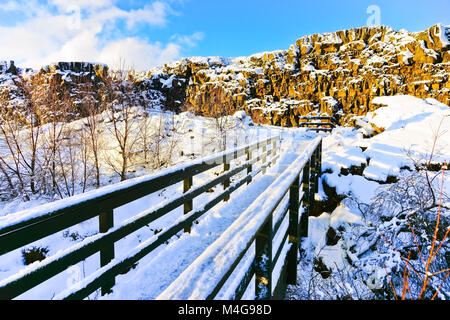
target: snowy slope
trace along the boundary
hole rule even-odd
[[[330,187],[335,188],[337,193],[349,197],[334,210],[310,219],[309,237],[304,243],[305,247],[322,257],[328,267],[342,269],[346,263],[345,257],[350,254],[342,241],[335,245],[327,245],[326,234],[330,227],[334,228],[363,225],[366,220],[354,202],[369,204],[389,176],[399,176],[406,171],[414,168],[414,161],[428,160],[433,148],[435,134],[439,131],[439,138],[435,144],[433,161],[440,163],[450,160],[450,133],[450,108],[432,99],[423,100],[409,96],[377,97],[374,102],[385,106],[358,119],[358,128],[335,128],[331,135],[323,134],[323,175],[321,179]],[[124,275],[119,276],[113,293],[103,299],[155,299],[170,286],[171,282],[181,276],[199,256],[238,220],[245,209],[251,207],[258,194],[264,191],[280,174],[292,160],[292,154],[302,151],[306,144],[318,135],[302,129],[255,126],[241,111],[233,117],[240,129],[228,141],[229,148],[281,133],[283,137],[281,164],[273,168],[265,175],[254,180],[248,189],[238,190],[232,197],[237,201],[223,204],[207,214],[194,226],[192,234],[181,234],[141,261],[137,268]],[[176,153],[172,163],[190,163],[194,158],[218,152],[218,148],[213,139],[217,134],[210,119],[184,113],[174,118],[186,134],[181,137],[181,143],[187,152],[182,155]],[[21,299],[50,299],[63,290],[69,288],[77,281],[88,278],[98,269],[99,255],[94,256],[19,297]],[[49,248],[49,256],[53,256],[97,233],[97,220],[93,219],[56,235],[38,241],[32,245]],[[171,214],[119,242],[116,246],[117,258],[123,257],[154,235],[156,231],[166,227],[182,216],[182,210],[174,210]],[[116,210],[115,222],[119,224],[156,203],[167,200],[183,191],[180,183],[157,194],[153,194]],[[24,268],[20,248],[0,258],[0,282]],[[43,203],[43,198],[26,204],[15,202],[4,205],[1,216],[31,206]],[[11,214],[0,218],[0,224],[7,224],[30,212],[17,215]],[[197,183],[210,179],[214,171],[198,177]],[[196,205],[202,205],[211,195],[207,195],[197,200]],[[321,186],[318,199],[326,200],[327,196]],[[450,193],[450,180],[447,175],[444,187]],[[385,130],[375,135],[373,125]],[[202,284],[194,283],[199,288],[198,297],[205,293],[201,291]],[[27,268],[36,268],[40,263],[36,263]],[[172,288],[166,292],[176,295]],[[101,298],[96,293],[90,298]],[[307,272],[299,272],[307,278]],[[80,236],[76,240],[71,235]],[[374,268],[374,273],[381,270]]]
[[[254,197],[267,187],[278,173],[275,168],[265,176],[255,179],[248,190],[239,190],[235,196],[237,201],[211,211],[201,220],[206,222],[194,225],[192,234],[188,235],[179,234],[181,242],[175,241],[179,238],[174,236],[173,244],[159,248],[147,257],[139,262],[139,266],[151,266],[138,269],[118,278],[117,289],[109,298],[154,298],[201,253],[203,249],[219,235],[221,230],[225,230],[251,202]],[[170,118],[177,123],[177,127],[188,134],[180,136],[183,153],[174,153],[172,164],[192,163],[197,158],[217,153],[219,149],[216,130],[212,119],[196,117],[189,113],[183,113],[172,118],[172,114],[161,114],[156,112],[150,117],[157,122],[161,116]],[[245,114],[240,112],[230,119],[235,125],[228,135],[228,149],[264,139],[282,133],[285,141],[282,147],[282,153],[291,152],[297,148],[301,151],[301,142],[310,140],[313,136],[304,129],[294,130],[280,128],[255,126]],[[24,203],[16,202],[4,205],[0,219],[0,225],[4,226],[32,216],[44,214],[50,210],[67,205],[75,201],[86,199],[148,178],[144,176],[96,190],[70,198],[47,204],[38,209],[34,207],[50,200],[38,199]],[[50,299],[76,282],[90,276],[98,269],[99,257],[98,253],[82,262],[18,297],[20,299]],[[38,241],[25,247],[40,247],[49,249],[48,258],[55,259],[71,247],[87,243],[97,235],[98,219],[91,219],[78,225]],[[116,257],[120,259],[139,247],[140,244],[150,239],[159,231],[172,224],[183,215],[182,208],[178,208],[157,221],[116,243]],[[182,193],[182,183],[175,185],[114,210],[116,227],[120,225],[139,213],[170,199]],[[15,276],[18,271],[22,274],[39,267],[42,263],[36,262],[26,267],[23,265],[21,248],[0,257],[0,283]],[[211,170],[195,177],[194,183],[199,184],[214,177],[217,170]],[[214,196],[214,193],[207,193],[194,200],[195,207],[200,206]],[[84,120],[78,120],[70,125],[77,126]],[[213,190],[219,192],[221,189],[219,185]],[[98,294],[93,294],[90,298],[99,298]],[[135,282],[136,286],[130,286],[129,282]],[[151,278],[147,272],[156,274]],[[185,255],[173,254],[182,251]],[[27,208],[31,210],[17,212]],[[141,281],[145,286],[139,285]]]
[[[397,96],[393,97],[381,97],[373,99],[374,103],[387,105],[368,115],[368,122],[386,130],[368,141],[365,155],[371,159],[369,165],[364,172],[364,176],[371,179],[384,181],[389,175],[396,176],[403,167],[414,168],[414,161],[425,162],[434,153],[432,157],[434,162],[442,163],[450,159],[450,149],[446,148],[450,143],[450,135],[448,131],[450,127],[450,111],[449,107],[433,99],[424,100],[409,96]],[[436,134],[439,138],[434,145]]]
[[[304,248],[309,248],[299,267],[299,285],[289,288],[288,299],[329,299],[338,296],[350,296],[354,299],[374,299],[373,293],[369,289],[380,290],[387,276],[387,270],[400,263],[400,256],[393,251],[388,254],[371,250],[383,243],[389,248],[380,235],[373,234],[368,237],[369,231],[381,226],[368,225],[367,209],[372,203],[376,195],[388,189],[391,184],[384,184],[389,176],[399,178],[414,172],[416,164],[423,164],[428,161],[439,164],[450,163],[450,108],[434,99],[423,100],[410,96],[376,97],[373,102],[384,106],[358,120],[359,128],[336,128],[330,136],[324,139],[323,169],[327,171],[322,175],[322,182],[335,189],[338,194],[346,197],[333,211],[324,213],[317,217],[310,217],[308,238],[303,243]],[[323,278],[314,271],[317,265],[312,259],[321,258],[325,267],[335,271],[336,277]],[[436,175],[440,185],[442,179],[444,194],[450,192],[450,176],[447,172],[443,177],[438,171],[431,174]],[[342,231],[336,243],[330,242],[329,233],[330,229]],[[407,233],[402,232],[398,237],[394,237],[393,241],[407,238]],[[319,198],[326,200],[327,196],[321,188]],[[376,134],[373,125],[378,129],[381,133]],[[352,166],[360,170],[348,171]],[[358,247],[358,252],[348,249]],[[311,286],[315,287],[316,291],[311,292]],[[387,218],[392,212],[385,212]],[[353,266],[349,265],[349,260],[353,261]],[[409,233],[412,248],[413,240]],[[386,265],[379,264],[384,260]],[[335,281],[341,281],[338,286]],[[390,227],[387,222],[385,228]],[[355,264],[359,268],[356,272]],[[344,277],[346,282],[341,282]],[[361,271],[364,275],[361,279]]]

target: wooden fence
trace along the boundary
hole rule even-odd
[[[309,129],[307,130],[318,131],[332,131],[332,129],[336,127],[336,121],[333,117],[323,116],[303,116],[305,117],[301,117],[297,118],[301,121],[305,121],[303,122],[299,122],[299,127],[305,127]]]
[[[275,137],[198,161],[190,165],[164,171],[159,174],[95,191],[33,209],[28,214],[19,214],[17,220],[7,224],[0,225],[0,255],[4,254],[40,239],[97,216],[99,220],[99,233],[90,240],[67,250],[60,254],[46,259],[36,267],[6,279],[0,282],[0,299],[12,299],[29,290],[95,253],[100,252],[101,268],[78,289],[65,291],[58,297],[66,299],[83,299],[101,287],[103,294],[109,292],[115,281],[115,276],[127,270],[141,259],[180,231],[190,232],[191,224],[218,203],[229,198],[230,194],[245,183],[250,183],[254,176],[276,161],[279,137]],[[322,141],[318,137],[286,170],[271,186],[277,190],[276,194],[270,187],[254,202],[262,201],[272,194],[272,201],[270,205],[264,206],[262,222],[246,242],[234,261],[231,261],[225,273],[211,282],[212,288],[204,298],[211,299],[215,297],[234,271],[252,244],[255,245],[254,259],[237,287],[233,298],[241,299],[253,276],[255,280],[255,295],[257,299],[280,299],[284,297],[287,285],[296,283],[297,275],[297,256],[301,238],[307,236],[309,213],[314,202],[314,195],[318,190],[318,180],[321,170]],[[114,257],[114,243],[137,230],[161,217],[179,206],[184,206],[185,219],[163,231],[156,239],[137,249],[122,259],[111,261]],[[140,213],[136,218],[125,224],[114,226],[114,218],[113,209],[174,184],[183,181],[184,194],[144,214]],[[192,200],[212,187],[224,184],[224,191],[211,200],[200,210],[194,211]],[[191,177],[223,164],[224,172],[212,180],[198,187],[193,186]],[[288,227],[281,236],[282,240],[277,248],[273,248],[273,239],[280,236],[282,224],[289,212]],[[272,275],[274,267],[280,258],[284,259],[279,277],[272,283]],[[245,170],[248,175],[231,185],[230,178]],[[231,169],[230,161],[245,156],[245,162]],[[282,258],[282,250],[287,240],[290,245],[289,251]],[[252,166],[261,160],[261,166],[258,170],[253,170]],[[186,281],[181,277],[171,284],[176,287],[178,281]],[[281,212],[274,222],[274,212],[277,210]],[[279,206],[287,196],[289,201],[283,206]],[[168,298],[185,298],[190,296],[168,296]],[[262,151],[256,158],[252,156],[256,151]],[[304,206],[301,215],[299,206]]]
[[[254,278],[255,299],[284,299],[288,284],[296,284],[297,278],[297,261],[301,238],[308,236],[308,217],[314,203],[314,194],[318,192],[318,184],[321,171],[322,141],[318,136],[306,150],[302,151],[298,157],[253,203],[229,229],[215,242],[164,291],[158,298],[179,300],[190,299],[200,300],[216,298],[228,280],[235,281],[237,267],[245,263],[243,257],[248,255],[249,250],[254,250],[253,259],[246,270],[241,269],[237,273],[242,275],[230,299],[241,299]],[[278,275],[278,279],[273,279],[274,268],[280,259],[284,259],[281,270]],[[285,231],[280,227],[287,217],[289,225]],[[201,276],[202,282],[198,281],[199,274],[195,274],[194,270],[205,270]],[[281,238],[279,246],[275,247],[273,243],[275,238]],[[290,246],[286,254],[282,255],[285,244]],[[248,225],[252,223],[256,225],[251,229]],[[276,220],[274,214],[277,210]]]
[[[0,281],[0,299],[13,299],[94,254],[100,252],[100,268],[92,275],[86,278],[77,290],[67,290],[56,297],[64,299],[84,299],[101,287],[102,294],[108,293],[115,283],[115,277],[129,269],[138,261],[181,231],[189,232],[192,223],[220,202],[229,199],[231,193],[243,185],[251,182],[255,175],[265,171],[266,167],[275,163],[279,156],[277,152],[280,142],[280,137],[273,137],[265,140],[193,162],[191,164],[162,171],[155,175],[134,179],[21,212],[10,215],[9,219],[0,220],[0,256],[90,219],[98,217],[99,225],[99,233],[70,248],[47,258],[38,264],[29,266],[15,275]],[[184,207],[185,218],[159,233],[153,241],[148,241],[120,259],[115,259],[114,243],[154,221],[180,206]],[[114,225],[114,209],[179,182],[183,182],[183,194],[137,215],[125,223]],[[224,185],[224,190],[198,210],[194,210],[193,199],[220,184]],[[192,177],[223,164],[223,173],[200,186],[194,186]],[[231,184],[230,179],[241,172],[246,172],[245,177]],[[245,156],[245,161],[232,168],[229,162]],[[261,160],[261,165],[256,169],[252,167]],[[258,270],[258,274],[264,271]]]

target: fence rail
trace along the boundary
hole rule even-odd
[[[309,131],[310,130],[315,131],[332,131],[332,129],[336,127],[337,124],[335,119],[333,117],[325,116],[304,116],[297,119],[301,120],[305,120],[305,122],[300,122],[299,125],[301,127],[307,127]]]
[[[321,168],[322,141],[320,137],[315,139],[312,143],[252,204],[225,232],[157,298],[162,299],[191,299],[200,300],[216,298],[225,284],[237,270],[240,264],[245,264],[244,258],[254,246],[254,253],[250,258],[251,262],[247,269],[239,270],[241,275],[239,284],[235,288],[232,298],[241,300],[253,277],[255,281],[255,299],[283,299],[288,284],[296,284],[297,278],[297,257],[301,238],[308,235],[308,218],[314,203],[314,195],[318,190],[318,184]],[[275,268],[280,259],[284,259],[278,279],[273,279]],[[274,239],[282,239],[278,247],[274,246]],[[289,248],[286,254],[282,255],[287,240]],[[287,218],[288,225],[284,231],[281,226]],[[199,280],[198,270],[202,270],[201,281]],[[303,204],[303,212],[299,211]]]
[[[181,231],[189,232],[193,222],[221,201],[227,201],[231,193],[246,183],[250,183],[255,176],[277,161],[280,137],[277,136],[202,159],[188,165],[165,170],[155,175],[134,179],[38,207],[11,215],[0,221],[0,256],[48,236],[95,217],[99,218],[99,233],[64,251],[47,258],[36,266],[31,265],[18,273],[0,282],[0,299],[12,299],[40,284],[94,254],[100,252],[100,268],[81,282],[76,290],[70,289],[59,294],[56,298],[67,299],[83,299],[101,287],[102,294],[108,293],[115,282],[115,277],[130,268],[138,261],[176,234]],[[184,207],[184,218],[149,240],[120,260],[115,258],[114,243],[154,221],[180,206]],[[183,194],[138,214],[126,222],[114,225],[114,209],[179,182],[183,182]],[[224,190],[198,210],[194,210],[192,200],[218,184],[224,185]],[[191,179],[196,175],[222,165],[224,172],[212,180],[199,186],[194,186]],[[245,162],[231,169],[229,162],[245,156]],[[246,176],[238,181],[231,184],[230,179],[246,169]],[[261,166],[255,170],[252,166],[261,161]]]

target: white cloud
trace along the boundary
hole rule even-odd
[[[0,60],[15,60],[18,66],[37,68],[56,61],[79,61],[100,62],[115,65],[119,59],[124,59],[127,64],[141,70],[148,69],[178,59],[181,55],[182,47],[194,47],[203,37],[203,33],[196,33],[190,36],[176,35],[164,43],[156,42],[152,43],[143,38],[122,36],[121,31],[117,26],[118,21],[123,21],[128,29],[134,31],[141,26],[165,26],[171,9],[167,4],[160,1],[156,1],[139,9],[125,10],[113,5],[111,0],[100,0],[96,1],[86,0],[48,0],[49,4],[54,5],[53,9],[41,5],[36,0],[30,0],[27,7],[24,1],[11,2],[8,9],[21,11],[28,10],[25,21],[15,26],[1,26],[0,20],[0,30],[2,45],[0,45]],[[78,10],[74,10],[74,5],[78,6],[80,15],[76,16]]]
[[[50,0],[49,3],[58,7],[61,11],[65,11],[75,6],[79,7],[81,9],[85,9],[100,8],[112,5],[112,1],[110,0],[94,0],[96,1],[90,0]]]
[[[132,10],[126,15],[127,25],[129,29],[133,28],[137,23],[147,23],[153,25],[164,25],[166,22],[167,9],[167,5],[162,2],[155,2],[150,5],[146,5],[143,9]]]
[[[104,47],[99,55],[99,60],[107,64],[113,68],[121,67],[119,63],[123,62],[126,68],[132,68],[136,70],[145,70],[152,66],[157,66],[177,59],[180,55],[180,46],[174,43],[170,43],[164,46],[160,43],[151,44],[136,38],[128,38],[109,43],[106,47]]]
[[[1,10],[6,11],[16,11],[20,10],[20,7],[18,2],[16,1],[10,0],[1,5]]]
[[[0,27],[0,31],[2,44],[0,47],[0,59],[9,59],[23,61],[29,59],[34,59],[42,57],[58,49],[59,45],[70,39],[70,31],[66,29],[66,18],[58,16],[33,19],[21,25],[13,27]]]
[[[51,61],[87,61],[92,62],[91,58],[99,56],[99,52],[97,46],[98,40],[93,32],[85,31],[72,38],[68,41],[61,47],[59,51],[50,54],[47,58]]]
[[[205,36],[203,32],[197,32],[191,35],[181,35],[177,34],[172,36],[171,39],[176,41],[181,44],[190,47],[195,47],[199,41],[203,40]]]

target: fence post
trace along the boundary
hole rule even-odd
[[[302,201],[304,210],[303,211],[301,218],[300,225],[300,236],[303,237],[307,237],[308,233],[308,222],[310,211],[310,202],[309,204],[310,198],[310,161],[308,161],[303,169],[302,182],[303,197]]]
[[[321,169],[321,149],[320,151],[321,142],[320,142],[316,149],[315,154],[315,160],[316,164],[315,169],[315,181],[314,179],[315,185],[315,193],[318,193],[319,189],[319,180]]]
[[[288,225],[289,242],[291,245],[287,258],[287,283],[293,285],[297,285],[297,256],[299,248],[299,220],[298,216],[299,212],[299,196],[300,180],[298,175],[290,188],[289,201],[289,227]]]
[[[224,172],[229,171],[230,169],[230,160],[232,159],[227,159],[229,158],[225,155],[223,158],[223,168]],[[226,179],[223,183],[224,190],[226,190],[230,185],[230,179]],[[230,198],[230,196],[229,195],[224,198],[224,200],[225,202],[229,200]]]
[[[322,139],[319,144],[319,148],[318,165],[318,174],[319,178],[321,177],[322,173]]]
[[[106,233],[109,229],[113,227],[114,223],[113,208],[99,215],[99,233]],[[114,251],[114,243],[110,243],[101,248],[100,253],[100,266],[102,267],[108,264],[115,256]],[[115,285],[115,281],[114,277],[103,284],[101,288],[101,294],[104,295],[111,293],[111,288]]]
[[[276,139],[273,139],[272,144],[272,158],[276,156],[277,150],[277,144]]]
[[[262,154],[263,152],[262,161],[262,173],[263,175],[266,174],[266,164],[267,156],[266,158],[267,145],[267,141],[265,141],[264,143],[263,141]]]
[[[252,152],[250,148],[248,146],[246,149],[246,160],[247,162],[251,160],[252,158]],[[247,169],[247,175],[249,175],[252,171],[252,165],[249,165]],[[251,183],[252,180],[251,177],[247,183],[247,185]]]
[[[193,178],[192,176],[183,180],[183,193],[185,193],[190,190],[193,184]],[[184,214],[186,214],[193,210],[193,199],[189,200],[184,203]],[[191,231],[191,225],[189,225],[184,227],[184,232],[186,233],[190,233]]]
[[[314,151],[311,156],[310,163],[310,183],[309,202],[308,200],[309,208],[309,214],[311,214],[314,209],[315,198],[316,188],[317,184],[316,183],[317,171],[316,173],[317,163],[316,151]]]
[[[273,219],[271,214],[269,219],[258,233],[256,237],[255,244],[256,249],[255,256],[255,281],[256,279],[255,288],[255,294],[256,300],[270,300],[272,296],[272,229]]]

